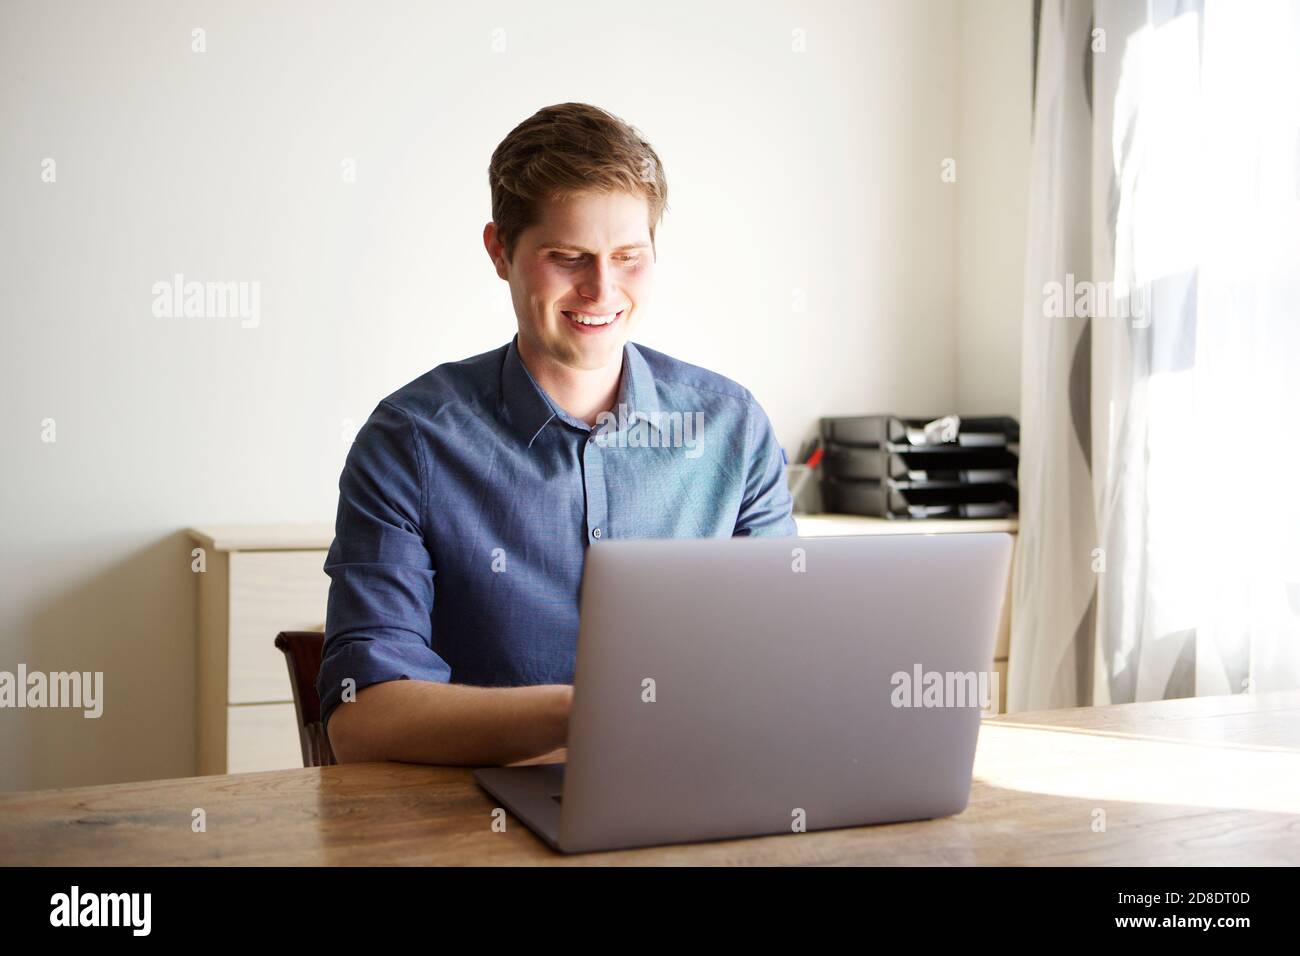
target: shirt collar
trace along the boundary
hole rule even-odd
[[[504,416],[522,440],[530,447],[545,426],[554,418],[582,431],[593,431],[588,425],[559,408],[536,382],[518,354],[517,333],[507,347],[502,371],[501,400]],[[645,421],[657,429],[659,425],[659,402],[653,374],[639,350],[630,341],[625,343],[619,389],[613,414],[615,430],[621,422]],[[608,426],[598,426],[596,430],[607,430]]]

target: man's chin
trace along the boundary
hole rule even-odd
[[[620,318],[617,328],[610,329],[608,333],[593,335],[581,332],[564,334],[563,339],[566,349],[573,358],[575,367],[592,370],[606,367],[621,360],[624,346],[628,339],[628,330]]]

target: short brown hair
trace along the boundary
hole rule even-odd
[[[605,110],[584,103],[564,103],[543,108],[514,128],[494,151],[489,167],[492,215],[509,262],[521,233],[539,220],[539,205],[548,198],[589,190],[601,192],[624,191],[644,196],[648,202],[650,239],[667,206],[667,184],[661,162],[653,149],[637,130]]]

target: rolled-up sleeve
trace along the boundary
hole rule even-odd
[[[750,395],[750,405],[746,423],[747,432],[746,481],[744,493],[733,536],[795,536],[798,528],[792,516],[793,505],[785,473],[785,455],[777,440],[769,420],[759,404]]]
[[[432,648],[432,620],[435,569],[422,530],[425,513],[426,462],[408,413],[386,401],[380,404],[357,434],[340,477],[335,537],[323,568],[330,578],[323,657],[317,683],[323,721],[327,721],[341,700],[346,680],[353,680],[357,691],[372,684],[402,679],[449,682],[450,667]]]

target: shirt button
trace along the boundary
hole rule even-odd
[[[592,532],[592,536],[596,539],[600,539],[602,534],[601,528],[597,527]]]

